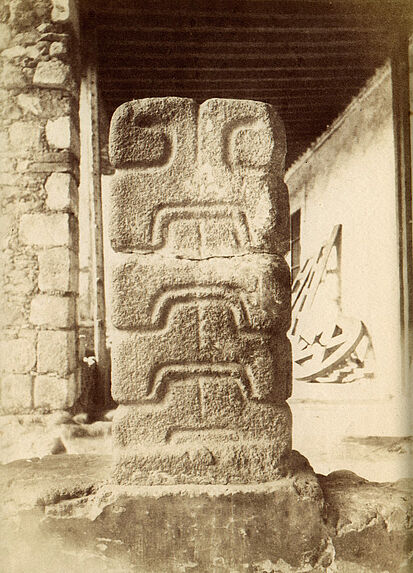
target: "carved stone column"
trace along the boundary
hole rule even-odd
[[[291,415],[285,400],[290,396],[291,374],[291,350],[286,334],[290,321],[290,277],[284,256],[289,236],[289,205],[283,174],[286,147],[284,125],[270,105],[253,101],[210,99],[199,107],[193,100],[170,97],[139,100],[123,104],[113,115],[110,137],[111,161],[117,170],[113,180],[110,235],[113,248],[119,253],[112,277],[113,322],[116,329],[113,340],[112,393],[119,406],[114,422],[115,478],[120,484],[203,483],[251,483],[271,480],[279,475],[279,466],[291,451]]]

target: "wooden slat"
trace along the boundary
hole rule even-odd
[[[120,24],[128,24],[134,20],[138,20],[140,24],[169,22],[186,23],[190,25],[204,23],[209,25],[222,26],[228,25],[228,21],[235,26],[265,25],[280,26],[284,28],[307,26],[319,27],[320,23],[325,26],[334,27],[362,27],[359,14],[355,14],[354,11],[346,11],[322,12],[309,9],[308,3],[305,11],[301,13],[297,10],[298,6],[286,12],[281,12],[281,4],[270,6],[266,3],[266,8],[258,11],[251,1],[247,10],[237,9],[240,3],[232,3],[232,10],[225,9],[225,3],[220,3],[219,9],[197,9],[193,4],[182,9],[179,2],[175,2],[172,8],[150,6],[132,6],[128,8],[109,9],[105,6],[99,7],[99,20],[106,24],[115,19]],[[369,17],[369,26],[385,26],[388,21],[383,23],[383,14],[376,6],[376,10],[370,10]],[[320,8],[320,1],[317,6]]]
[[[261,68],[245,71],[240,68],[231,69],[201,68],[156,68],[156,82],[189,82],[193,81],[200,82],[216,83],[224,81],[229,82],[259,83],[290,79],[323,78],[341,78],[355,75],[351,68],[342,66],[334,68],[302,68],[298,67],[292,68]],[[154,76],[153,69],[145,68],[105,68],[101,70],[104,77],[116,76],[116,81],[130,81],[131,77],[137,77],[140,82],[146,80],[153,80]],[[360,68],[372,74],[375,68],[370,65]]]
[[[383,0],[379,3],[375,0],[331,0],[151,0],[150,4],[145,0],[107,0],[103,3],[99,0],[83,0],[79,4],[83,13],[95,12],[97,11],[114,16],[118,14],[127,14],[138,11],[151,11],[151,13],[159,13],[163,11],[169,13],[178,11],[189,14],[206,12],[214,14],[221,13],[230,16],[236,14],[247,14],[251,12],[258,15],[275,13],[281,15],[300,17],[311,16],[325,18],[329,16],[346,15],[358,16],[375,14],[379,16],[394,13],[394,0]],[[400,0],[399,4],[401,9],[404,3]]]
[[[207,85],[205,78],[166,78],[152,77],[147,79],[138,77],[134,78],[129,78],[117,77],[110,83],[119,85],[124,84],[134,85],[138,90],[140,86],[144,87],[148,86],[155,85],[161,88],[165,85],[172,86],[176,84],[188,88],[206,85],[210,88],[216,85],[221,88],[232,88],[238,85],[242,90],[244,85],[252,85],[257,87],[257,89],[272,89],[276,87],[301,86],[322,86],[330,76],[310,76],[306,75],[301,77],[292,78],[281,76],[262,79],[258,78],[230,78],[222,79],[212,78],[208,80]],[[350,69],[349,74],[331,74],[337,83],[354,77]],[[350,80],[350,85],[355,83]]]
[[[187,54],[191,49],[199,53],[215,50],[224,53],[254,52],[261,53],[263,49],[269,52],[275,52],[278,57],[291,57],[291,50],[304,56],[308,54],[313,57],[326,58],[354,57],[362,47],[364,52],[367,48],[386,49],[391,41],[385,34],[375,38],[355,36],[349,39],[328,39],[328,50],[326,54],[326,41],[320,41],[310,38],[303,41],[296,41],[292,35],[287,41],[263,41],[251,39],[247,36],[243,42],[227,41],[203,41],[184,40],[181,35],[169,41],[164,37],[159,39],[153,38],[148,42],[139,35],[129,40],[120,34],[109,38],[103,34],[98,47],[103,51],[116,49],[116,55],[136,55],[138,49],[139,53],[148,51],[150,45],[150,51],[162,53],[171,49],[180,50]]]
[[[106,28],[102,28],[98,31],[106,41],[110,42],[114,39],[119,38],[126,42],[132,42],[136,39],[149,42],[154,41],[190,41],[199,43],[208,42],[238,42],[242,44],[246,42],[282,42],[287,45],[290,40],[304,45],[308,42],[321,41],[325,43],[341,41],[354,41],[354,39],[370,38],[370,43],[375,36],[383,43],[383,32],[375,30],[370,31],[365,28],[357,30],[332,29],[300,29],[292,30],[269,28],[258,29],[252,28],[247,29],[219,28],[212,29],[208,27],[200,28],[175,28],[166,26],[161,28],[135,27],[121,29],[112,24]]]

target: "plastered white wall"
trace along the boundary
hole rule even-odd
[[[353,101],[329,132],[287,172],[286,181],[290,191],[291,212],[301,208],[301,239],[302,261],[316,253],[323,242],[327,240],[335,224],[342,223],[341,311],[345,315],[355,317],[363,321],[371,336],[376,358],[376,379],[342,385],[296,383],[294,397],[307,399],[360,400],[384,400],[401,393],[401,376],[398,250],[397,203],[390,66],[386,66],[378,71],[357,99]]]

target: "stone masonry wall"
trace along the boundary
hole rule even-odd
[[[5,0],[0,6],[0,114],[1,130],[0,153],[1,213],[1,267],[2,271],[1,334],[0,348],[1,382],[0,404],[2,413],[20,413],[72,408],[78,394],[76,311],[76,295],[78,288],[77,194],[79,151],[78,123],[79,59],[76,6],[68,0]]]
[[[112,347],[112,390],[114,399],[120,403],[114,418],[115,478],[119,483],[214,483],[266,481],[275,478],[283,458],[291,452],[291,421],[286,399],[290,396],[291,352],[286,334],[290,321],[290,277],[284,256],[289,237],[288,193],[283,181],[285,134],[282,123],[270,105],[249,101],[211,99],[198,106],[190,98],[155,98],[128,102],[116,110],[111,123],[110,156],[117,171],[113,179],[110,232],[112,248],[118,253],[112,277],[112,318],[115,328]]]

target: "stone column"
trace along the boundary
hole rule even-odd
[[[114,399],[120,403],[114,422],[115,476],[118,483],[238,483],[268,481],[278,476],[281,462],[291,453],[291,421],[286,399],[290,396],[291,352],[286,334],[290,321],[290,273],[283,256],[289,240],[289,216],[288,195],[283,180],[284,159],[286,148],[284,126],[270,105],[251,101],[210,99],[198,107],[193,100],[176,98],[134,100],[121,106],[113,115],[110,136],[110,157],[117,170],[113,181],[110,230],[112,247],[119,253],[112,280],[113,322],[116,329],[113,340],[112,389]]]
[[[78,108],[79,76],[77,15],[74,2],[67,0],[5,0],[0,9],[0,100],[2,138],[0,143],[2,211],[1,264],[3,277],[1,312],[1,389],[0,404],[2,413],[20,413],[72,408],[78,394],[76,312],[76,295],[78,288],[77,194],[79,150],[78,129]]]

